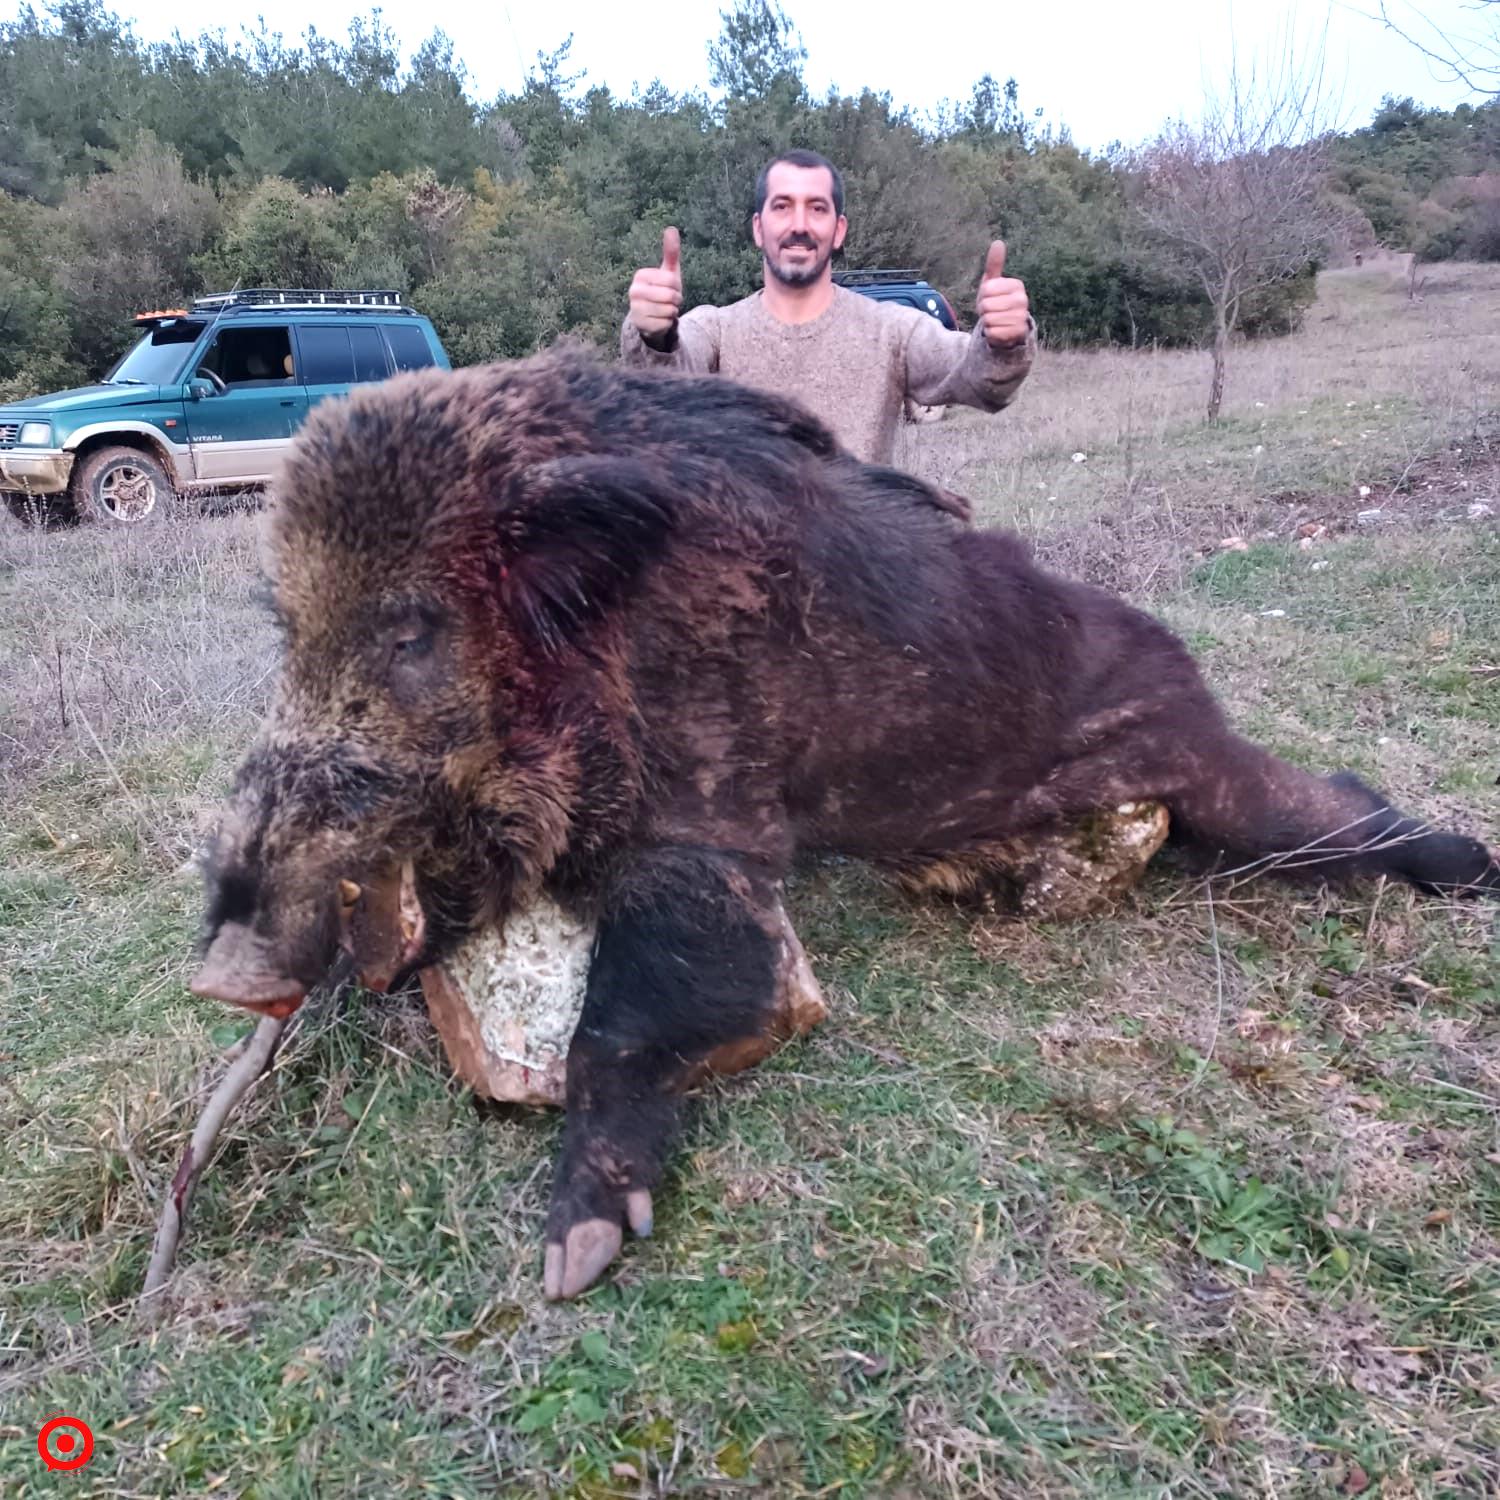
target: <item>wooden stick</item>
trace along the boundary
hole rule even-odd
[[[208,1163],[222,1126],[239,1101],[269,1068],[289,1020],[266,1016],[261,1021],[207,1102],[165,1200],[141,1294],[142,1304],[162,1291],[174,1268],[188,1203],[204,1166]]]

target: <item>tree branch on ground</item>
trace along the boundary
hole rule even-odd
[[[235,1055],[222,1080],[210,1096],[167,1193],[141,1293],[142,1308],[149,1313],[173,1271],[190,1200],[203,1169],[211,1159],[220,1130],[239,1101],[270,1068],[288,1021],[268,1016],[262,1019],[242,1050]]]

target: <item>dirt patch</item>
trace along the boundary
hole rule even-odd
[[[1322,526],[1330,536],[1378,526],[1500,522],[1500,427],[1494,427],[1418,459],[1384,482],[1363,487],[1369,494],[1288,492],[1270,497],[1265,505],[1279,508],[1279,519],[1268,523],[1282,536],[1302,536],[1305,528]]]
[[[1113,511],[1097,513],[1076,524],[1044,529],[1033,538],[1038,559],[1046,566],[1129,597],[1142,597],[1180,588],[1190,570],[1210,556],[1266,542],[1283,542],[1311,551],[1328,538],[1354,534],[1378,534],[1443,525],[1500,526],[1500,426],[1496,424],[1417,459],[1380,481],[1346,492],[1291,490],[1265,496],[1235,497],[1213,505],[1172,505],[1166,488],[1145,486]]]

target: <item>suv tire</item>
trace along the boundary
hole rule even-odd
[[[164,467],[152,454],[124,445],[100,448],[90,453],[77,465],[69,488],[79,519],[123,525],[138,525],[163,521],[175,498],[173,485]]]

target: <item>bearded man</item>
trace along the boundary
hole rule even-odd
[[[976,301],[976,324],[971,334],[945,329],[937,319],[917,309],[863,296],[833,283],[831,261],[848,234],[842,177],[826,157],[794,149],[768,162],[757,183],[753,236],[763,255],[763,287],[726,308],[702,304],[683,315],[680,237],[675,227],[664,231],[661,265],[639,269],[633,278],[621,341],[621,357],[627,365],[712,373],[797,401],[825,423],[849,452],[864,462],[889,465],[904,404],[965,405],[994,413],[1010,403],[1032,366],[1037,336],[1023,282],[1005,275],[1005,244],[997,239],[990,246]]]

